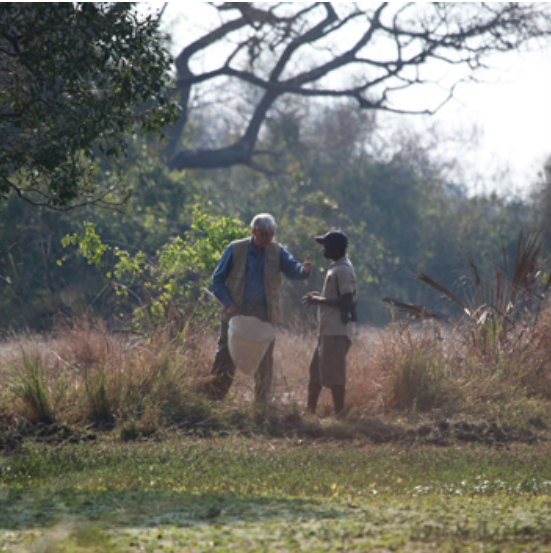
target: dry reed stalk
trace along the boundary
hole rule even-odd
[[[551,400],[551,303],[547,302],[546,308],[541,313],[536,326],[530,334],[523,349],[524,365],[525,370],[522,381],[526,388],[529,395],[542,397],[548,400]]]
[[[208,375],[215,354],[218,335],[217,330],[207,325],[196,329],[188,334],[185,339],[182,348],[188,374],[194,378],[203,378]]]

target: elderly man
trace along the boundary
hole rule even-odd
[[[281,315],[280,299],[281,273],[290,279],[303,279],[308,277],[311,271],[311,265],[308,255],[303,263],[297,262],[284,247],[273,240],[277,226],[272,215],[264,213],[255,216],[251,223],[252,237],[233,242],[226,248],[212,276],[212,287],[214,293],[224,306],[217,349],[211,370],[210,395],[212,399],[223,399],[231,387],[236,369],[229,353],[228,342],[228,328],[230,318],[238,314],[251,315],[275,325],[280,321]],[[269,402],[273,370],[273,355],[274,343],[272,341],[255,374],[255,406],[258,413],[265,416]]]
[[[309,413],[314,414],[322,387],[325,386],[331,389],[336,416],[340,415],[344,409],[346,374],[346,357],[351,343],[356,317],[355,307],[356,289],[356,278],[354,269],[346,253],[348,239],[344,233],[335,230],[314,238],[323,248],[324,257],[333,261],[329,266],[322,292],[309,292],[301,299],[304,304],[318,306],[319,333],[318,342],[313,354],[309,370],[309,376],[307,409]]]

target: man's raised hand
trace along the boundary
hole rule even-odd
[[[311,272],[312,266],[311,262],[310,261],[310,257],[311,256],[307,255],[303,263],[303,271],[305,274],[309,274]]]

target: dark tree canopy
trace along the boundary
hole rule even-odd
[[[168,161],[172,168],[210,168],[244,164],[254,166],[261,152],[254,151],[260,131],[268,113],[278,99],[289,94],[309,98],[351,98],[363,109],[402,113],[433,113],[453,94],[454,86],[462,80],[475,78],[492,54],[518,49],[530,41],[551,36],[551,18],[547,3],[478,3],[430,2],[364,4],[320,2],[314,3],[272,3],[227,2],[211,4],[210,28],[199,37],[190,40],[176,58],[177,83],[182,115],[169,132]],[[203,108],[210,103],[218,105],[217,117],[225,110],[232,111],[235,128],[230,143],[199,145],[194,149],[182,147],[184,130],[198,101]],[[416,105],[411,101],[413,90],[441,85],[441,98],[433,105]],[[433,76],[449,74],[453,67],[453,79],[442,82]]]
[[[5,196],[12,190],[31,203],[61,208],[105,198],[109,190],[98,188],[94,173],[98,170],[93,161],[98,153],[115,158],[124,151],[125,139],[129,130],[137,128],[144,132],[155,132],[174,120],[177,107],[169,98],[169,71],[171,59],[164,47],[158,25],[158,17],[139,16],[131,3],[56,2],[52,3],[0,3],[0,194]]]

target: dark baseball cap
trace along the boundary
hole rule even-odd
[[[316,236],[315,239],[318,243],[325,245],[332,246],[340,248],[346,248],[348,245],[348,240],[345,234],[342,231],[334,230],[328,232],[322,236]]]

